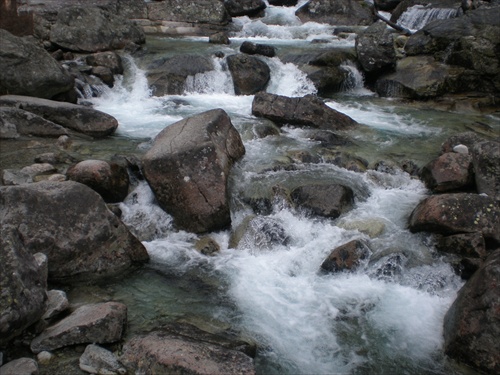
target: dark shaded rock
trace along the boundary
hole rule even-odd
[[[85,106],[25,96],[10,95],[0,96],[0,106],[16,107],[32,113],[54,123],[87,135],[98,138],[107,136],[113,133],[118,126],[117,120],[113,117],[103,112]]]
[[[231,237],[229,243],[229,248],[234,248],[256,250],[269,250],[273,247],[287,245],[290,239],[280,221],[269,217],[257,216],[249,216],[231,233]]]
[[[159,20],[179,22],[185,22],[220,25],[227,25],[231,19],[222,1],[204,0],[199,0],[195,2],[187,2],[184,0],[166,0],[159,2],[147,2],[148,12],[148,18],[151,20]]]
[[[281,6],[293,6],[297,5],[298,1],[299,0],[270,0],[268,1],[270,5]]]
[[[0,253],[1,257],[0,268],[0,347],[6,347],[10,340],[20,334],[25,329],[38,321],[44,315],[46,298],[47,276],[31,253],[26,250],[19,235],[5,224],[3,215],[0,230]]]
[[[449,192],[455,190],[470,190],[474,185],[474,174],[472,168],[472,156],[465,154],[450,152],[443,154],[426,165],[422,168],[420,176],[427,188],[437,193]]]
[[[389,12],[395,9],[399,4],[403,0],[375,0],[374,3],[376,7],[378,10],[387,11]]]
[[[215,109],[180,121],[167,127],[156,136],[152,147],[143,158],[144,174],[162,208],[173,216],[176,224],[186,230],[199,233],[225,228],[230,224],[230,216],[228,200],[227,179],[233,163],[244,155],[245,150],[239,134],[233,126],[228,115],[222,109]]]
[[[310,21],[322,23],[328,23],[332,25],[369,25],[374,22],[374,17],[369,6],[362,1],[356,0],[311,0],[298,9],[295,14],[303,22],[308,22]]]
[[[141,44],[145,43],[145,36],[142,30],[136,25],[130,21],[117,15],[96,7],[70,7],[61,9],[58,13],[56,22],[52,25],[50,33],[50,41],[54,44],[66,50],[78,52],[94,52],[121,49],[130,44]]]
[[[116,356],[112,352],[97,345],[91,344],[86,347],[86,348],[79,360],[79,365],[80,369],[86,372],[94,374],[126,374],[126,370],[119,362]]]
[[[436,248],[441,251],[458,255],[465,257],[479,258],[484,259],[487,255],[484,238],[480,232],[474,233],[467,233],[441,237],[436,244]]]
[[[346,270],[353,270],[357,268],[362,260],[367,258],[371,252],[370,248],[368,247],[366,243],[360,240],[353,240],[334,249],[321,265],[321,270],[328,272],[338,272]]]
[[[195,375],[222,374],[230,374],[253,375],[255,372],[252,358],[239,351],[225,348],[219,345],[210,342],[194,340],[174,333],[158,331],[154,331],[144,336],[137,336],[126,342],[123,348],[123,353],[120,360],[130,372],[142,372],[146,371],[154,373],[187,373]]]
[[[92,68],[91,73],[92,75],[97,77],[103,81],[107,86],[112,87],[113,87],[114,83],[114,77],[112,72],[110,68],[101,66],[97,66]]]
[[[62,135],[68,135],[67,130],[63,127],[34,114],[17,108],[7,107],[0,107],[0,139],[12,139],[17,138],[21,135],[29,135],[45,137],[58,137]]]
[[[348,137],[342,136],[331,131],[325,130],[312,130],[307,133],[307,137],[312,140],[320,143],[322,147],[331,148],[338,146],[343,146],[352,145],[353,143]]]
[[[274,46],[265,44],[260,44],[247,41],[245,41],[241,44],[240,48],[240,52],[251,55],[256,55],[254,54],[270,57],[274,57],[276,54],[276,50]]]
[[[444,348],[447,355],[476,369],[490,373],[496,373],[500,372],[500,331],[500,249],[489,256],[485,262],[460,291],[455,301],[446,314],[444,320],[444,337],[445,341]]]
[[[91,280],[101,277],[108,277],[122,272],[139,263],[147,262],[149,258],[146,250],[139,240],[134,237],[117,217],[109,211],[101,197],[91,189],[80,183],[69,181],[65,182],[43,182],[7,187],[0,187],[0,212],[3,219],[2,227],[15,230],[25,249],[31,253],[42,252],[49,258],[49,279],[62,282],[77,279]]]
[[[265,2],[262,0],[224,0],[224,5],[230,16],[236,17],[243,16],[258,16],[262,14],[263,10],[267,7]]]
[[[425,99],[440,96],[451,91],[456,91],[452,87],[458,80],[459,82],[464,69],[458,67],[454,67],[435,61],[433,57],[429,56],[411,56],[402,59],[397,62],[395,72],[381,77],[376,81],[375,88],[379,95],[385,97],[393,97],[417,99]]]
[[[475,174],[475,180],[478,193],[482,194],[483,193],[500,201],[500,142],[494,141],[485,141],[476,143],[472,148],[472,162]]]
[[[265,62],[255,57],[242,54],[235,55],[227,56],[227,61],[230,72],[233,79],[234,89],[236,95],[251,95],[264,90],[266,87],[270,79],[270,68]]]
[[[343,185],[335,184],[312,184],[298,187],[291,191],[291,197],[294,204],[311,212],[315,215],[317,215],[334,219],[352,208],[354,196],[352,189]]]
[[[379,74],[386,71],[391,70],[396,66],[396,52],[394,46],[394,33],[389,30],[384,22],[378,21],[370,26],[359,34],[356,40],[356,50],[359,62],[362,68],[366,73],[375,74]]]
[[[210,35],[209,39],[209,43],[216,44],[220,44],[229,45],[230,43],[230,41],[227,33],[225,32],[219,32],[211,35]]]
[[[52,56],[41,47],[30,40],[14,36],[5,30],[0,29],[0,38],[1,42],[0,57],[0,95],[14,94],[15,95],[25,95],[43,98],[50,99],[61,93],[65,93],[73,89],[74,82],[73,78],[67,74]]]
[[[11,361],[0,367],[0,375],[37,375],[39,370],[37,361],[33,359],[29,358],[20,358]]]
[[[113,74],[123,74],[124,70],[121,57],[115,52],[111,51],[107,51],[105,52],[101,52],[95,53],[86,57],[86,61],[88,65],[95,66],[100,66],[109,68]]]
[[[123,201],[128,194],[129,186],[129,177],[126,169],[116,163],[99,160],[85,160],[69,168],[67,172],[67,177],[71,180],[85,184],[100,194],[106,203],[114,203]]]
[[[479,258],[472,258],[464,257],[466,258],[461,258],[458,264],[454,265],[454,269],[457,275],[458,275],[464,280],[469,280],[473,275],[483,264],[483,260]]]
[[[454,147],[458,145],[465,145],[468,149],[470,151],[475,143],[479,142],[484,140],[484,138],[474,132],[463,132],[465,133],[460,133],[456,135],[452,136],[445,140],[441,146],[441,154],[449,152],[453,152]]]
[[[148,70],[147,74],[148,82],[155,96],[172,95],[179,95],[184,93],[186,77],[193,76],[199,73],[203,73],[214,69],[211,59],[207,57],[198,55],[178,55],[167,59],[154,62]]]
[[[485,239],[492,239],[496,241],[500,241],[500,208],[497,201],[490,197],[474,194],[461,193],[457,194],[445,194],[428,197],[418,204],[410,216],[409,226],[410,231],[415,232],[425,231],[449,235],[453,234],[481,232]]]
[[[358,124],[355,120],[329,107],[319,98],[312,95],[308,95],[304,97],[294,97],[294,98],[261,92],[255,95],[252,105],[252,114],[258,117],[264,117],[269,119],[280,125],[290,124],[291,125],[300,125],[329,130],[341,130],[351,128]]]
[[[49,327],[31,342],[31,349],[34,353],[38,353],[42,351],[49,351],[71,345],[89,343],[112,343],[120,340],[124,331],[125,325],[127,321],[127,308],[124,304],[116,302],[107,302],[103,303],[82,306],[77,309],[71,314],[54,325]]]

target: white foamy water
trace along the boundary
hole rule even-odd
[[[431,21],[439,19],[446,19],[456,17],[460,14],[461,10],[460,8],[455,9],[449,8],[428,8],[422,5],[414,5],[406,10],[399,18],[397,22],[400,25],[411,30],[418,30],[422,28]]]

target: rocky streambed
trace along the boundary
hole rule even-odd
[[[1,269],[1,373],[207,373],[447,373],[492,372],[498,371],[498,289],[500,226],[498,87],[498,5],[487,2],[465,6],[450,2],[446,11],[434,11],[438,19],[410,32],[398,17],[420,12],[422,5],[406,1],[396,4],[349,1],[349,12],[331,2],[202,1],[195,7],[173,1],[153,2],[131,1],[98,1],[92,4],[47,2],[1,3],[11,18],[2,18],[0,64]],[[19,25],[28,19],[33,37],[16,37],[26,31]],[[381,15],[400,26],[400,34],[379,19]],[[424,2],[429,10],[441,8],[432,2]]]

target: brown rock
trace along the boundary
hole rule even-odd
[[[366,243],[360,240],[353,240],[334,249],[321,265],[321,269],[328,272],[337,272],[347,270],[353,270],[359,266],[360,262],[368,257],[371,251],[370,250]]]
[[[298,187],[291,192],[292,201],[299,207],[304,208],[312,212],[313,214],[334,219],[338,217],[343,213],[349,210],[353,204],[354,194],[351,188],[337,184],[312,184]]]
[[[465,257],[482,258],[482,259],[486,258],[487,254],[484,238],[480,232],[468,233],[446,236],[439,239],[435,247],[440,251],[441,251],[458,255]]]
[[[441,193],[456,190],[470,190],[474,183],[474,176],[472,168],[472,157],[467,154],[463,154],[450,152],[443,154],[423,167],[421,171],[421,178],[429,189],[436,193]]]

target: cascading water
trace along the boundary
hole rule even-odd
[[[121,134],[131,137],[153,137],[166,126],[182,118],[216,107],[225,108],[243,139],[246,150],[244,158],[233,167],[230,188],[233,229],[254,211],[245,203],[245,195],[279,186],[285,181],[336,182],[352,187],[356,197],[354,209],[335,220],[312,217],[278,200],[274,202],[268,215],[257,215],[259,219],[278,224],[287,243],[262,246],[260,239],[248,238],[235,249],[230,246],[230,230],[209,234],[222,248],[216,256],[206,257],[194,249],[196,235],[174,229],[171,217],[157,206],[151,189],[142,181],[122,205],[123,220],[143,241],[151,257],[149,267],[111,287],[112,298],[126,303],[129,310],[130,334],[151,329],[163,323],[179,319],[206,326],[225,325],[258,343],[257,374],[359,374],[376,373],[439,374],[458,373],[447,363],[441,348],[443,318],[462,283],[425,234],[411,234],[407,228],[408,214],[427,193],[422,183],[402,171],[391,174],[376,171],[354,172],[326,163],[296,163],[293,168],[280,168],[291,161],[289,153],[298,150],[311,150],[315,144],[303,129],[283,126],[280,136],[256,137],[247,130],[262,122],[251,114],[252,96],[235,96],[224,59],[214,58],[216,70],[188,78],[184,95],[152,97],[143,71],[128,57],[125,77],[103,96],[92,101],[97,108],[119,119]],[[423,113],[375,97],[373,93],[360,89],[360,79],[354,66],[344,65],[352,72],[354,84],[350,91],[327,101],[329,106],[349,115],[363,125],[350,134],[354,141],[353,149],[369,161],[406,157],[426,163],[443,138],[463,125],[464,117],[430,111]],[[314,86],[296,66],[274,58],[264,58],[273,75],[266,91],[282,95],[299,96],[316,92]],[[371,255],[355,272],[324,275],[319,268],[332,249],[354,239],[362,239],[370,243]],[[298,26],[307,31],[305,38],[317,31],[317,25],[298,25],[286,9],[281,16],[272,7],[267,20],[279,20],[282,31],[294,32]],[[239,21],[251,28],[262,28],[259,22],[243,18]],[[272,42],[274,33],[268,28],[261,36]],[[167,46],[172,40],[159,38],[154,44]],[[446,120],[452,125],[444,131],[440,127]],[[287,41],[295,48],[304,42]],[[287,48],[281,39],[275,45]]]
[[[400,25],[411,30],[418,30],[422,28],[431,21],[439,19],[446,19],[456,17],[460,15],[461,9],[445,8],[428,8],[424,6],[420,5],[414,5],[406,10],[399,18],[397,22]]]

